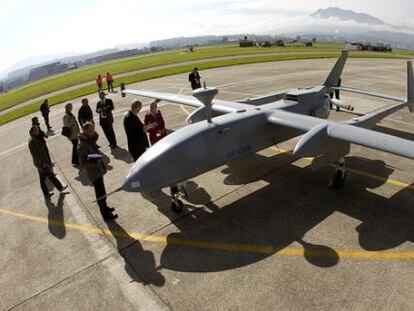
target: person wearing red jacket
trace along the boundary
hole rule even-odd
[[[150,111],[145,115],[144,124],[147,126],[153,123],[154,127],[148,129],[147,132],[149,133],[151,145],[153,145],[164,137],[166,136],[166,132],[165,123],[161,113],[157,108],[157,104],[160,100],[156,100],[150,104]],[[171,197],[172,203],[172,207],[175,212],[179,212],[182,210],[182,202],[180,200],[177,201],[179,192],[177,184],[172,186],[170,186]],[[180,202],[177,206],[176,202]]]
[[[96,83],[98,87],[98,92],[102,91],[102,78],[100,74],[99,74],[96,79]]]
[[[150,142],[151,142],[151,145],[155,144],[156,142],[166,136],[166,132],[165,123],[161,113],[157,108],[157,102],[159,101],[155,101],[150,104],[150,110],[145,116],[144,120],[144,124],[147,125],[154,123],[158,125],[148,130]]]
[[[112,74],[108,72],[107,71],[106,76],[107,88],[108,92],[114,92],[114,89],[113,84],[114,80]]]

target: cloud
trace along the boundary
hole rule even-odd
[[[312,18],[308,15],[319,8],[330,6],[341,6],[344,0],[316,0],[312,1],[292,0],[288,2],[277,0],[237,0],[233,1],[213,0],[176,0],[172,1],[160,0],[144,1],[128,0],[79,0],[63,1],[41,0],[0,0],[0,28],[14,30],[3,34],[3,40],[7,42],[0,51],[0,68],[10,65],[20,59],[42,54],[69,52],[89,52],[112,47],[116,45],[156,40],[180,36],[233,34],[238,33],[276,34],[296,31],[326,29],[342,31],[348,29],[359,31],[375,30],[380,31],[401,31],[388,26],[361,26],[351,21],[347,22],[331,19],[325,20]],[[400,0],[394,1],[384,0],[380,2],[369,0],[362,2],[358,0],[347,0],[345,9],[368,13],[377,17],[389,16],[392,23],[392,17],[414,28],[413,5],[412,0]]]

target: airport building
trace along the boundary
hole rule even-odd
[[[29,75],[28,79],[31,80],[39,79],[40,78],[45,77],[52,74],[64,72],[69,70],[69,66],[67,64],[59,62],[56,62],[52,63],[34,68],[29,71]]]
[[[128,57],[144,53],[144,51],[142,50],[134,49],[130,49],[128,50],[124,50],[117,52],[101,55],[89,58],[84,61],[85,64],[90,64],[102,62],[108,60],[119,58]]]

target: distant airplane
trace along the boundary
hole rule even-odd
[[[345,178],[345,157],[350,151],[351,143],[395,154],[407,158],[414,159],[414,142],[368,129],[387,116],[407,106],[410,112],[414,112],[413,79],[413,70],[411,61],[407,62],[407,99],[345,87],[338,87],[338,83],[348,55],[348,51],[343,51],[323,85],[305,89],[296,89],[291,91],[263,96],[244,101],[236,102],[214,99],[218,92],[216,88],[201,88],[193,91],[192,96],[139,90],[125,90],[124,93],[157,99],[198,108],[186,119],[190,124],[165,137],[147,150],[136,162],[130,170],[121,187],[115,191],[143,192],[177,184],[243,156],[258,151],[300,135],[304,134],[294,148],[293,154],[300,157],[314,157],[311,166],[314,171],[335,163],[335,172],[330,181],[330,187],[341,187]],[[335,90],[347,91],[390,100],[396,102],[389,107],[378,109],[361,116],[342,122],[327,121],[330,111],[330,104],[347,108],[343,102],[330,99],[328,95]],[[183,203],[179,200],[177,191],[172,191],[172,209],[177,212],[182,209]]]

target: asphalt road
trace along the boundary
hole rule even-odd
[[[327,188],[327,182],[332,173],[331,168],[315,173],[309,170],[310,159],[295,159],[288,151],[294,147],[297,138],[220,167],[190,180],[187,185],[189,196],[182,213],[176,214],[170,210],[168,189],[142,194],[118,192],[108,199],[109,205],[115,207],[119,216],[116,222],[105,224],[94,201],[93,189],[82,174],[70,164],[71,143],[58,134],[51,136],[48,143],[59,177],[69,185],[70,194],[59,197],[57,191],[49,204],[44,201],[27,145],[31,115],[0,127],[0,163],[2,170],[0,217],[0,310],[115,310],[412,310],[414,306],[413,288],[414,252],[413,206],[414,186],[413,164],[411,160],[354,145],[347,159],[348,172],[346,186],[337,192]],[[304,87],[321,84],[335,59],[265,63],[215,69],[200,72],[207,85],[220,87],[218,98],[236,100],[296,87]],[[349,59],[342,77],[343,85],[404,96],[406,79],[406,61],[379,59]],[[108,191],[117,188],[131,165],[121,120],[132,98],[121,98],[120,93],[110,94],[116,105],[115,130],[120,148],[111,153],[99,127],[100,143],[110,162],[105,180]],[[414,140],[413,116],[406,111],[401,111],[385,119],[377,129],[395,135]],[[183,74],[135,84],[129,87],[189,94],[187,75]],[[168,128],[172,130],[185,126],[184,121],[191,109],[165,103],[161,108]],[[390,103],[385,101],[368,99],[358,95],[342,94],[345,101],[355,106],[357,112],[364,113]],[[64,109],[62,105],[52,107],[51,124],[59,132]],[[353,117],[350,113],[332,111],[331,119],[341,120]],[[88,96],[94,107],[97,96]],[[80,99],[72,101],[76,107],[80,107]]]

